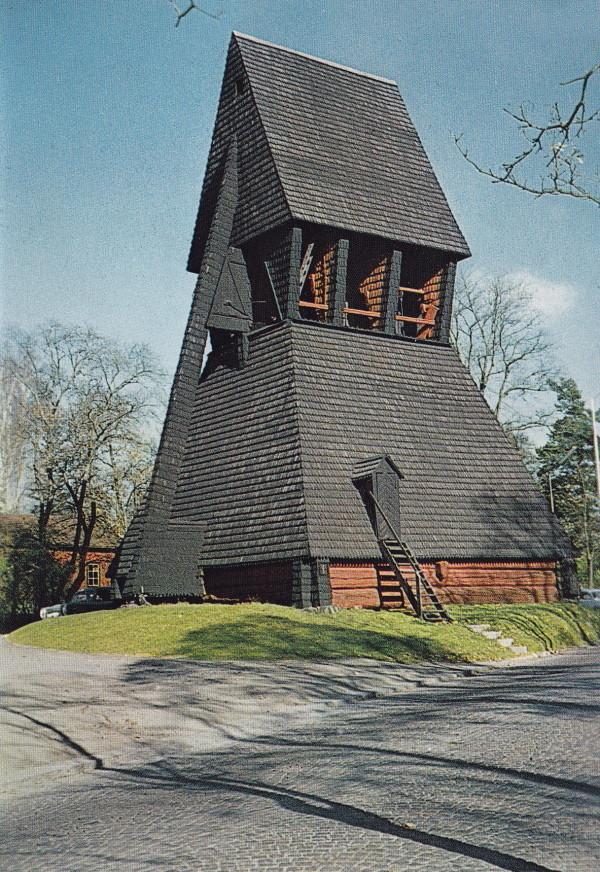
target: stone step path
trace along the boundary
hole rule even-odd
[[[468,628],[489,639],[496,641],[499,645],[512,651],[513,653],[521,655],[529,653],[526,645],[513,645],[514,640],[511,638],[503,637],[501,631],[492,631],[489,624],[474,625],[468,625]]]

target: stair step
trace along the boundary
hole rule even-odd
[[[513,644],[514,640],[510,638],[497,638],[496,640],[498,644],[502,646],[507,648],[511,648]]]
[[[392,599],[400,600],[400,595],[392,592],[392,588],[397,587],[401,593],[405,595],[412,606],[414,612],[421,612],[421,616],[424,620],[432,622],[452,621],[444,606],[440,601],[436,592],[424,574],[419,564],[407,544],[398,540],[379,540],[382,552],[388,563],[392,572],[384,566],[377,570],[378,583],[382,605],[387,606]],[[420,606],[417,602],[420,598]]]
[[[493,640],[497,640],[502,637],[502,632],[498,631],[485,630],[480,633],[485,637]]]
[[[513,645],[509,647],[511,651],[516,654],[527,654],[528,652],[527,646],[521,645]]]
[[[431,601],[430,606],[436,609],[440,613],[445,611],[445,607],[444,606],[441,602],[437,601]]]

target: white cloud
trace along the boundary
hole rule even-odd
[[[566,313],[576,304],[577,293],[574,287],[570,285],[550,282],[524,271],[509,274],[507,278],[516,283],[523,285],[532,295],[533,303],[538,310],[545,315],[554,316]]]

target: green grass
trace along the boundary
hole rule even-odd
[[[566,602],[558,604],[452,606],[449,610],[455,620],[461,624],[489,624],[491,630],[500,630],[504,637],[511,637],[516,645],[527,645],[529,652],[534,652],[594,643],[600,638],[600,610],[587,609],[578,605]]]
[[[229,606],[177,604],[118,610],[71,616],[30,624],[10,634],[9,639],[16,643],[61,650],[134,656],[183,657],[203,659],[313,659],[362,657],[406,663],[425,661],[469,662],[504,658],[510,654],[495,643],[469,630],[465,623],[488,623],[533,650],[594,642],[600,637],[600,616],[576,606],[488,606],[452,607],[457,624],[430,625],[399,613],[352,610],[342,610],[332,615],[310,613],[282,606],[253,604]]]

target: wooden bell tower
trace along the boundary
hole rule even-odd
[[[161,597],[216,595],[302,605],[383,605],[378,574],[398,543],[385,545],[380,518],[361,496],[359,471],[366,469],[416,562],[449,600],[520,597],[552,600],[557,594],[557,566],[572,553],[568,542],[449,343],[455,264],[470,254],[394,82],[234,33],[231,40],[188,267],[198,278],[154,472],[145,502],[124,539],[116,577],[126,592]]]

